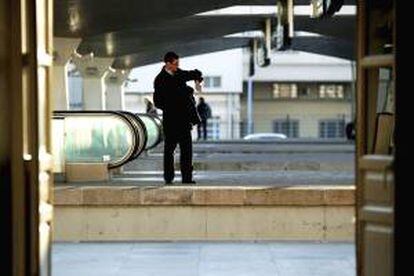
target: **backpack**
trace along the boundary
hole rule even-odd
[[[211,118],[212,116],[212,112],[210,107],[207,103],[206,105],[206,112],[207,118]]]

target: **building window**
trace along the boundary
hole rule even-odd
[[[344,86],[342,85],[320,85],[319,88],[319,96],[320,98],[339,99],[343,99],[344,97]]]
[[[207,88],[220,88],[221,86],[221,77],[219,76],[208,76],[204,77],[204,87]]]
[[[273,98],[297,98],[297,85],[295,84],[280,84],[276,83],[274,84],[273,85]]]
[[[278,119],[273,121],[273,132],[276,133],[282,133],[286,135],[287,137],[291,138],[295,138],[299,137],[299,121],[297,120],[292,120],[288,118],[286,119]]]
[[[318,92],[319,87],[318,85],[311,83],[297,83],[298,97],[298,98],[303,99],[316,99],[320,98],[318,96],[319,90]]]
[[[328,120],[323,120],[319,121],[319,137],[322,138],[344,138],[345,136],[345,120],[339,119],[326,119]]]

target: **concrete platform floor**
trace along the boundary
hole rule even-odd
[[[323,170],[329,170],[354,171],[355,153],[353,152],[285,152],[279,153],[275,152],[247,153],[243,152],[243,148],[237,153],[218,153],[214,152],[208,153],[193,153],[193,164],[195,169],[206,170],[302,170],[312,170],[316,171]],[[136,159],[128,163],[123,166],[124,170],[128,171],[151,170],[163,170],[163,153],[153,153],[143,154]],[[179,151],[177,150],[175,161],[178,169],[179,155]]]
[[[116,242],[112,243],[54,243],[52,249],[52,276],[59,276],[99,276],[113,275],[120,276],[138,275],[143,276],[281,276],[355,276],[355,245],[351,243],[284,242],[133,242],[123,243]]]
[[[342,153],[346,152],[350,153],[355,152],[355,146],[354,142],[346,141],[342,139],[337,140],[333,139],[320,139],[305,138],[301,139],[290,139],[278,141],[257,141],[233,140],[223,141],[225,140],[209,141],[193,141],[193,152],[196,153],[244,153],[273,153],[294,152],[298,153],[303,152],[309,152],[320,153],[324,152],[331,153],[337,152]],[[151,152],[163,152],[163,143],[160,143],[158,146],[151,150]]]
[[[355,181],[355,177],[353,172],[345,171],[194,171],[194,178],[198,186],[263,186],[263,185],[277,187],[305,185],[354,185]],[[158,185],[164,185],[163,176],[162,171],[127,171],[120,175],[114,175],[109,183],[116,185],[135,185],[139,186]],[[176,176],[173,183],[180,185],[181,177],[181,173],[176,170]]]

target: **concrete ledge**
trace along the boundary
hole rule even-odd
[[[96,181],[108,181],[109,179],[108,167],[108,163],[104,162],[105,163],[66,163],[65,167],[66,181],[71,182]]]
[[[176,206],[147,206],[142,207],[55,207],[54,231],[53,235],[54,241],[192,241],[196,240],[200,241],[279,240],[339,241],[354,241],[354,208],[350,206],[338,207],[271,207],[267,206],[255,207],[236,207],[232,206],[214,207],[190,206],[186,207]]]
[[[271,187],[195,187],[100,187],[79,187],[68,186],[54,188],[54,232],[53,236],[55,241],[197,241],[282,240],[343,241],[353,241],[355,232],[354,217],[355,213],[354,200],[355,187],[351,186],[309,186],[277,188]]]
[[[339,206],[353,206],[355,203],[355,186],[313,186],[277,187],[263,187],[229,186],[225,187],[215,186],[193,186],[187,187],[183,186],[151,187],[123,186],[60,186],[54,188],[54,205],[57,206],[326,206],[330,205]]]

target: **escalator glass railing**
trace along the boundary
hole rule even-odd
[[[64,153],[64,148],[65,124],[64,117],[61,117],[55,116],[52,121],[53,138],[52,141],[52,149],[53,157],[54,161],[53,170],[56,173],[63,173],[64,171],[65,158]]]
[[[88,162],[107,161],[111,163],[115,163],[119,160],[124,159],[132,151],[134,144],[134,135],[132,129],[121,120],[113,116],[109,117],[69,117],[65,119],[66,134],[65,143],[65,156],[67,161],[72,162]]]
[[[135,132],[135,137],[136,145],[133,153],[130,157],[128,161],[130,161],[136,159],[145,149],[146,144],[148,139],[146,130],[145,125],[142,120],[133,114],[133,113],[125,111],[120,111],[120,112],[131,124],[134,128]]]
[[[136,114],[136,116],[142,120],[145,126],[145,127],[147,134],[147,138],[148,138],[146,143],[145,150],[148,150],[153,148],[159,144],[162,140],[162,129],[161,122],[159,118],[155,116],[147,114]]]
[[[138,157],[143,151],[154,147],[162,141],[162,131],[161,120],[150,115],[144,114],[135,114],[124,111],[55,111],[52,122],[53,138],[54,172],[59,173],[65,170],[64,166],[68,163],[107,163],[109,168],[113,168],[118,167]]]
[[[55,112],[53,120],[55,125],[63,116],[63,127],[57,127],[53,129],[53,133],[54,137],[62,137],[62,129],[63,131],[64,142],[59,144],[64,148],[60,148],[57,142],[54,155],[64,155],[63,163],[108,163],[109,168],[119,166],[126,162],[134,152],[136,141],[136,137],[134,128],[129,121],[125,119],[123,115],[115,112],[71,112]]]

